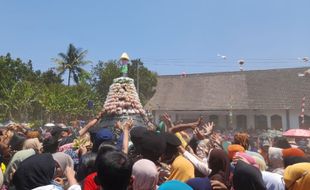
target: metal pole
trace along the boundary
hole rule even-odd
[[[138,59],[137,64],[137,91],[139,97],[139,71],[140,59]]]

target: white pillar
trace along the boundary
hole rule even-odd
[[[248,111],[250,112],[246,115],[247,117],[247,128],[250,129],[252,128],[253,130],[255,127],[254,113],[252,111]]]
[[[267,128],[270,129],[271,129],[271,118],[270,114],[266,114],[267,120]]]

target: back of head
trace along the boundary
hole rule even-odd
[[[28,139],[24,142],[23,147],[23,149],[30,149],[30,148],[34,149],[37,153],[41,152],[43,147],[42,148],[42,143],[40,142],[38,138],[31,138],[29,139]]]
[[[170,133],[166,132],[168,133],[164,133],[165,140],[166,144],[166,148],[164,156],[164,159],[169,162],[174,161],[172,160],[174,156],[178,155],[178,146],[182,145],[181,144],[181,142],[175,134]]]
[[[293,165],[299,163],[306,162],[310,163],[310,159],[306,157],[292,156],[287,156],[289,157],[284,157],[283,160],[284,164],[284,168],[289,167],[287,166]]]
[[[209,155],[208,161],[209,165],[209,167],[212,171],[209,177],[213,177],[212,176],[217,174],[223,177],[224,181],[224,182],[228,181],[229,176],[229,172],[230,162],[228,156],[223,150],[219,149],[212,149]],[[221,181],[220,179],[219,181]]]
[[[291,148],[291,146],[288,141],[285,137],[275,137],[274,140],[274,147],[285,149],[287,148]]]
[[[158,190],[193,190],[193,188],[185,183],[182,182],[177,180],[169,180],[171,181],[167,181],[159,186]]]
[[[134,190],[155,190],[158,181],[158,177],[159,173],[158,173],[156,165],[151,161],[146,159],[142,159],[134,163],[132,170],[132,176],[134,176],[133,187]]]
[[[114,140],[114,135],[112,131],[110,130],[112,129],[107,128],[103,128],[99,130],[96,134],[94,138],[94,141],[92,150],[93,152],[97,152],[100,145],[103,143],[112,145],[115,144]]]
[[[22,149],[24,143],[26,139],[26,137],[21,135],[21,134],[14,133],[14,134],[11,139],[9,143],[9,144],[11,148],[11,150],[17,150],[17,151]]]
[[[163,154],[166,148],[166,145],[164,137],[160,134],[157,133],[153,131],[145,131],[141,140],[140,151],[142,152],[140,152],[143,157],[143,158],[148,159],[154,162],[158,161],[159,157]]]
[[[238,144],[244,147],[245,150],[248,150],[249,146],[249,135],[246,133],[236,133],[234,137],[234,140],[233,144]]]
[[[72,168],[74,167],[74,163],[72,159],[69,155],[62,152],[59,152],[52,154],[53,158],[57,164],[58,164],[60,169],[61,169],[62,174],[64,174],[66,169],[66,167],[70,167]]]
[[[91,173],[93,173],[95,170],[95,162],[97,154],[95,153],[89,152],[85,154],[80,158],[80,162],[77,170],[76,177],[78,181],[81,181]]]
[[[55,153],[57,151],[59,143],[57,138],[53,136],[52,136],[48,138],[43,141],[43,152],[46,153]]]
[[[228,155],[229,159],[230,159],[232,160],[235,154],[235,153],[240,152],[245,152],[245,151],[244,147],[238,144],[232,144],[227,147]]]
[[[15,173],[14,173],[12,182],[16,188],[16,189],[21,190],[25,190],[32,189],[36,187],[47,185],[49,185],[53,177],[55,169],[55,163],[51,154],[38,154],[29,157],[22,162],[20,164],[18,168]]]
[[[305,155],[305,154],[301,149],[297,148],[286,148],[288,149],[283,149],[282,151],[283,157],[294,156],[304,157]]]
[[[233,181],[233,185],[234,189],[243,190],[250,190],[248,189],[255,190],[264,190],[266,189],[262,176],[261,172],[257,168],[246,163],[242,161],[238,161],[234,170]]]
[[[310,185],[310,163],[298,163],[287,167],[284,171],[283,180],[284,178],[286,188],[289,190],[304,190],[309,189]]]
[[[132,166],[130,161],[126,155],[120,152],[113,151],[100,156],[98,159],[97,172],[96,183],[103,187],[104,187],[105,190],[126,190],[129,183],[132,171]]]
[[[108,153],[109,152],[117,151],[117,148],[115,146],[107,144],[102,143],[99,147],[96,158],[95,163],[95,171],[97,168],[98,162],[100,161],[99,158],[104,155]]]
[[[212,189],[210,181],[208,177],[204,178],[199,178],[200,177],[196,178],[193,178],[187,181],[186,183],[190,186],[195,190],[210,190]]]

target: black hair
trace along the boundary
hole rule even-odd
[[[96,183],[103,187],[104,187],[105,190],[126,190],[129,184],[132,171],[132,164],[128,158],[124,153],[115,151],[112,151],[98,157],[97,174],[95,178]]]
[[[53,136],[54,137],[51,137],[47,139],[46,138],[43,142],[43,152],[46,153],[55,153],[57,151],[59,142],[58,143],[58,139]]]
[[[95,162],[95,168],[96,170],[99,160],[99,156],[100,158],[103,154],[104,155],[109,152],[116,151],[117,151],[117,148],[115,146],[108,144],[103,143],[99,146],[98,150],[97,155]]]
[[[17,150],[15,151],[21,150],[26,139],[26,137],[20,134],[16,133],[14,133],[14,134],[10,140],[9,143],[10,148],[11,146],[11,150]]]
[[[95,172],[95,162],[97,154],[96,153],[88,152],[80,158],[79,167],[78,165],[76,177],[78,181],[82,181],[83,180],[90,174],[94,172]]]
[[[286,168],[288,166],[293,165],[299,163],[306,162],[310,162],[310,159],[306,157],[292,156],[288,156],[290,157],[285,157],[283,158],[284,168]]]
[[[291,146],[285,137],[275,137],[274,140],[274,147],[280,148],[284,149],[291,148]]]
[[[115,143],[113,140],[106,140],[108,141],[98,142],[96,141],[93,143],[92,152],[96,152],[95,153],[99,151],[101,145],[108,145],[112,146],[116,144]]]

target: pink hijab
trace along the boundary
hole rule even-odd
[[[138,161],[133,165],[132,175],[134,176],[133,186],[133,190],[156,190],[156,185],[158,181],[158,176],[159,174],[157,170],[156,165],[151,161],[146,159],[142,159]]]
[[[241,152],[237,152],[235,155],[236,158],[240,157],[238,158],[240,158],[245,162],[257,168],[259,168],[258,164],[257,164],[255,159],[251,156],[245,153]]]

